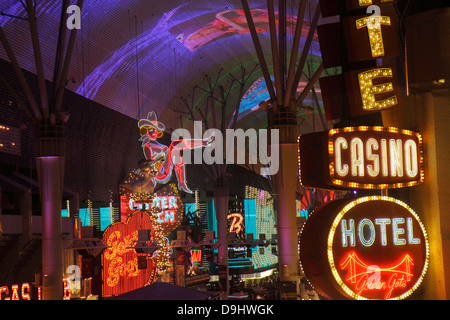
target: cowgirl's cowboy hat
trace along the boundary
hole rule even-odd
[[[161,132],[163,132],[165,129],[165,125],[157,120],[157,116],[156,116],[155,112],[151,111],[152,112],[149,112],[146,119],[142,119],[138,121],[138,127],[141,128],[147,126],[149,126]]]

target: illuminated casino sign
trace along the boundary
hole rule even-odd
[[[421,283],[428,267],[429,255],[429,245],[426,231],[417,214],[406,204],[393,198],[377,196],[370,196],[357,199],[343,199],[332,201],[318,208],[309,218],[302,231],[300,245],[300,256],[303,270],[311,284],[323,295],[331,299],[404,299],[413,293]]]
[[[304,186],[313,187],[324,187],[328,186],[348,188],[380,189],[412,186],[423,182],[424,176],[423,170],[422,139],[420,134],[391,127],[349,127],[338,129],[333,129],[327,132],[315,133],[302,135],[299,142],[300,154],[301,181]]]
[[[141,210],[145,207],[146,211],[150,208],[156,207],[161,209],[161,211],[158,215],[158,221],[163,229],[164,236],[168,234],[180,224],[182,220],[183,208],[183,204],[179,196],[177,187],[173,184],[167,184],[153,194],[153,201],[151,205],[144,203],[137,203],[131,196],[131,192],[125,192],[120,196],[121,220],[122,222],[126,221],[128,216],[137,210]]]
[[[156,264],[152,258],[143,253],[138,254],[133,247],[138,238],[138,230],[153,230],[151,217],[145,211],[137,211],[130,215],[125,223],[120,222],[110,225],[105,231],[103,237],[103,241],[108,248],[102,253],[103,259],[103,295],[108,296],[119,295],[126,292],[140,288],[147,284],[152,284],[156,271]]]

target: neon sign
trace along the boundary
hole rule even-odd
[[[383,298],[384,299],[390,299],[393,291],[396,289],[406,288],[407,284],[411,281],[413,274],[411,269],[414,264],[412,257],[408,254],[405,254],[398,264],[390,267],[382,267],[375,265],[370,265],[359,258],[355,252],[350,252],[343,260],[340,264],[340,269],[348,271],[349,275],[346,281],[354,285],[355,292],[359,297],[366,292],[377,290],[385,292]]]
[[[147,209],[148,210],[154,207],[158,207],[162,210],[158,215],[157,221],[161,225],[163,234],[166,235],[176,228],[181,222],[183,213],[183,204],[179,196],[178,190],[174,184],[168,184],[153,194],[153,201],[151,204],[147,203],[136,203],[134,199],[131,198],[131,191],[124,188],[123,194],[120,197],[121,221],[125,222],[129,215],[133,213],[137,210]]]
[[[240,206],[233,207],[229,209],[229,213],[227,216],[227,226],[228,234],[242,239],[245,237],[245,222],[244,213],[242,208],[242,204],[240,204]]]
[[[104,284],[103,291],[104,296],[118,295],[144,286],[153,282],[156,271],[156,265],[152,258],[144,254],[138,254],[133,247],[138,238],[138,230],[143,229],[154,230],[150,216],[146,212],[138,211],[128,217],[126,223],[119,222],[108,227],[105,231],[103,237],[104,244],[110,247],[103,252],[103,280]],[[140,267],[139,264],[142,259],[146,259],[145,267]]]
[[[309,218],[302,231],[300,242],[300,255],[302,267],[310,282],[322,295],[332,299],[350,298],[355,299],[404,299],[413,293],[421,283],[428,267],[429,257],[429,245],[426,230],[416,213],[407,205],[399,200],[382,196],[370,196],[357,199],[340,199],[329,202],[318,208]]]
[[[191,255],[191,265],[193,266],[197,266],[201,264],[202,256],[202,250],[192,250],[190,251]]]
[[[129,198],[128,203],[128,210],[140,210],[144,208],[147,210],[154,207],[157,207],[162,209],[158,217],[158,223],[171,223],[175,222],[175,210],[179,209],[178,198],[175,196],[166,196],[158,197],[160,196],[155,196],[153,201],[151,205],[143,203],[137,204],[133,198]]]
[[[42,290],[40,286],[34,286],[27,282],[22,283],[4,286],[0,286],[0,300],[42,300],[42,296],[41,292]],[[69,277],[63,277],[63,300],[71,300],[71,291],[70,289],[71,281]]]
[[[239,234],[244,231],[243,226],[244,218],[242,214],[240,213],[232,213],[227,216],[227,220],[233,219],[232,220],[229,227],[229,233],[234,233]]]
[[[31,300],[31,287],[29,283],[22,283],[19,291],[19,286],[20,285],[16,284],[9,286],[1,286],[0,289],[0,300]]]
[[[391,127],[374,127],[363,126],[359,127],[349,127],[338,129],[333,129],[327,132],[301,135],[299,145],[300,149],[301,175],[302,184],[309,187],[316,187],[333,186],[340,188],[380,189],[391,188],[398,188],[416,185],[422,183],[424,179],[423,162],[423,147],[422,138],[420,134]],[[320,156],[324,160],[319,160],[315,157],[309,156],[313,149],[322,151]],[[329,140],[326,146],[325,139]]]
[[[164,145],[156,140],[164,135],[165,125],[158,121],[155,113],[152,111],[148,113],[147,118],[139,120],[138,125],[140,130],[142,145],[144,155],[147,162],[146,167],[142,171],[152,169],[155,173],[154,175],[150,174],[147,181],[154,187],[158,184],[166,184],[170,179],[173,171],[175,172],[178,183],[178,188],[188,193],[194,193],[188,188],[186,177],[186,164],[183,160],[182,151],[191,150],[210,146],[213,140],[209,138],[203,139],[183,139],[173,140],[169,146]]]

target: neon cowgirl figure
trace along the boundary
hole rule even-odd
[[[157,171],[156,175],[152,178],[154,186],[157,183],[164,184],[168,182],[171,177],[172,171],[174,168],[177,179],[179,188],[188,193],[193,193],[186,184],[186,177],[185,164],[182,159],[181,152],[182,150],[199,148],[209,146],[214,139],[213,137],[204,140],[198,139],[185,139],[172,141],[169,147],[156,141],[156,139],[162,137],[165,129],[164,124],[158,121],[155,113],[152,111],[148,113],[147,119],[142,119],[138,122],[141,138],[143,150],[145,157],[149,164]]]

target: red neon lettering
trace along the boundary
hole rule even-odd
[[[243,215],[239,213],[232,213],[227,216],[227,219],[233,218],[232,222],[230,226],[229,231],[231,233],[239,233],[243,230],[242,226],[244,219]]]
[[[385,299],[389,299],[391,296],[393,290],[397,288],[405,288],[407,284],[408,281],[405,278],[405,274],[402,274],[399,279],[399,277],[398,273],[393,273],[395,274],[392,274],[388,282],[388,286],[389,290],[387,292]]]
[[[29,295],[30,290],[30,286],[29,283],[23,283],[22,286],[21,291],[22,299],[25,300],[31,300],[30,293]],[[26,290],[28,291],[25,291]]]
[[[340,266],[341,270],[348,269],[348,274],[346,281],[354,286],[355,292],[359,295],[365,291],[384,290],[386,291],[384,298],[386,299],[390,299],[394,289],[401,288],[405,288],[413,275],[411,269],[414,264],[413,260],[409,254],[405,254],[399,263],[391,267],[380,267],[372,265],[369,265],[360,259],[355,252],[351,252],[341,261]],[[386,276],[387,273],[389,277],[387,281],[382,281],[383,276]]]
[[[19,300],[19,296],[18,291],[19,286],[16,284],[11,286],[12,290],[12,293],[11,300]]]
[[[63,280],[64,287],[63,296],[63,300],[70,300],[71,298],[71,294],[70,285],[71,281],[69,277],[64,277]]]
[[[7,286],[4,286],[0,287],[0,300],[2,300],[2,295],[4,291],[7,296],[9,293],[9,288]],[[4,301],[5,300],[9,300],[10,299],[5,297]]]

